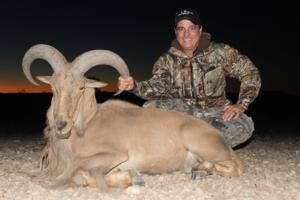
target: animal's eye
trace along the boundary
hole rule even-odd
[[[78,88],[80,89],[78,90],[84,90],[85,87],[83,86]]]

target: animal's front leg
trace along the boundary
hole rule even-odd
[[[89,171],[90,174],[93,179],[95,180],[94,183],[98,188],[104,191],[108,191],[108,186],[105,181],[103,171],[100,169],[95,168],[97,169],[93,169]],[[93,186],[92,184],[91,186]]]
[[[63,173],[56,177],[54,179],[51,185],[49,186],[53,188],[59,187],[63,185],[69,181],[70,181],[70,179],[75,172],[76,171],[76,167],[75,167],[71,165],[67,166],[66,167],[66,168]]]
[[[77,174],[73,177],[73,182],[77,185],[84,186],[97,187],[97,185],[95,179],[91,177],[90,173],[87,171],[79,170]]]
[[[123,171],[119,170],[115,170],[112,172],[111,172],[105,176],[105,181],[108,186],[111,187],[125,188],[132,185],[144,186],[145,184],[142,178],[140,173],[138,171],[131,169],[133,170],[127,170]]]
[[[109,185],[108,185],[106,180],[105,179],[105,175],[122,163],[128,160],[128,154],[126,153],[115,152],[111,152],[109,153],[99,153],[88,158],[83,159],[85,160],[82,165],[82,169],[88,171],[90,175],[95,181],[97,187],[101,189],[107,190]],[[126,174],[123,174],[124,177],[126,177]]]
[[[135,170],[128,170],[124,171],[118,170],[114,170],[108,174],[103,177],[104,176],[98,176],[98,171],[92,172],[94,177],[98,177],[95,179],[91,176],[90,172],[79,170],[79,171],[73,179],[74,183],[78,185],[84,186],[97,187],[97,185],[96,179],[102,181],[97,184],[100,185],[101,185],[102,189],[108,189],[107,186],[109,187],[118,188],[124,188],[128,187],[132,185],[144,186],[145,184],[142,178],[140,173]]]

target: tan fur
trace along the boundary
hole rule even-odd
[[[141,108],[125,102],[117,101],[108,101],[98,106],[98,111],[92,120],[90,120],[83,136],[72,134],[69,139],[57,139],[54,133],[49,134],[47,149],[49,166],[48,166],[51,176],[56,175],[60,181],[66,181],[71,178],[78,168],[88,172],[97,169],[98,176],[92,175],[89,180],[103,179],[96,184],[102,186],[104,181],[108,187],[125,187],[131,185],[130,178],[119,178],[128,174],[124,172],[113,176],[109,176],[110,172],[115,168],[122,171],[126,171],[134,169],[140,172],[153,174],[169,172],[180,170],[190,166],[186,166],[187,160],[187,154],[190,153],[197,162],[188,165],[197,165],[192,169],[205,170],[224,176],[240,176],[243,172],[243,164],[239,157],[231,148],[226,145],[224,140],[220,133],[214,128],[205,122],[175,111],[170,111],[151,108]],[[110,178],[106,180],[105,175]],[[91,186],[95,186],[94,182]]]
[[[126,187],[132,184],[131,170],[150,174],[165,173],[180,170],[188,172],[192,169],[209,171],[224,176],[240,176],[243,172],[243,164],[240,158],[231,148],[226,145],[221,133],[209,124],[203,121],[179,112],[153,108],[142,108],[124,101],[112,100],[101,104],[97,104],[93,88],[105,86],[103,83],[85,78],[83,75],[85,71],[98,62],[119,65],[115,67],[120,71],[126,71],[117,56],[107,53],[101,58],[101,52],[93,51],[86,53],[73,63],[67,63],[63,66],[55,67],[55,73],[50,77],[38,77],[41,81],[50,84],[53,89],[53,96],[50,107],[47,113],[47,128],[43,131],[47,140],[47,144],[42,154],[42,168],[55,184],[66,184],[79,170],[83,171],[88,184],[103,188],[110,187]],[[41,45],[24,56],[25,68],[24,72],[28,79],[32,81],[28,65],[37,57],[52,59],[53,47],[50,52],[35,56],[35,52],[46,51],[50,47]],[[97,59],[90,64],[84,64],[84,67],[77,65]]]

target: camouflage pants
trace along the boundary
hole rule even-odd
[[[194,106],[188,105],[188,103],[181,99],[167,99],[165,100],[153,100],[145,102],[144,107],[154,107],[173,110],[186,113],[193,116],[204,120],[209,123],[222,132],[225,139],[226,143],[232,147],[234,147],[246,141],[251,137],[254,130],[254,125],[252,119],[246,115],[247,114],[242,113],[239,118],[231,120],[228,122],[223,121],[223,107],[215,107],[203,109]]]

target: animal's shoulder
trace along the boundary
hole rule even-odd
[[[108,108],[106,107],[113,108],[138,108],[139,106],[126,101],[120,100],[109,100],[101,104],[102,109],[103,108]]]
[[[117,100],[109,100],[101,104],[99,104],[98,109],[97,116],[98,118],[102,118],[104,120],[114,120],[119,118],[138,117],[139,117],[142,112],[141,113],[142,108],[136,105],[125,101]]]

